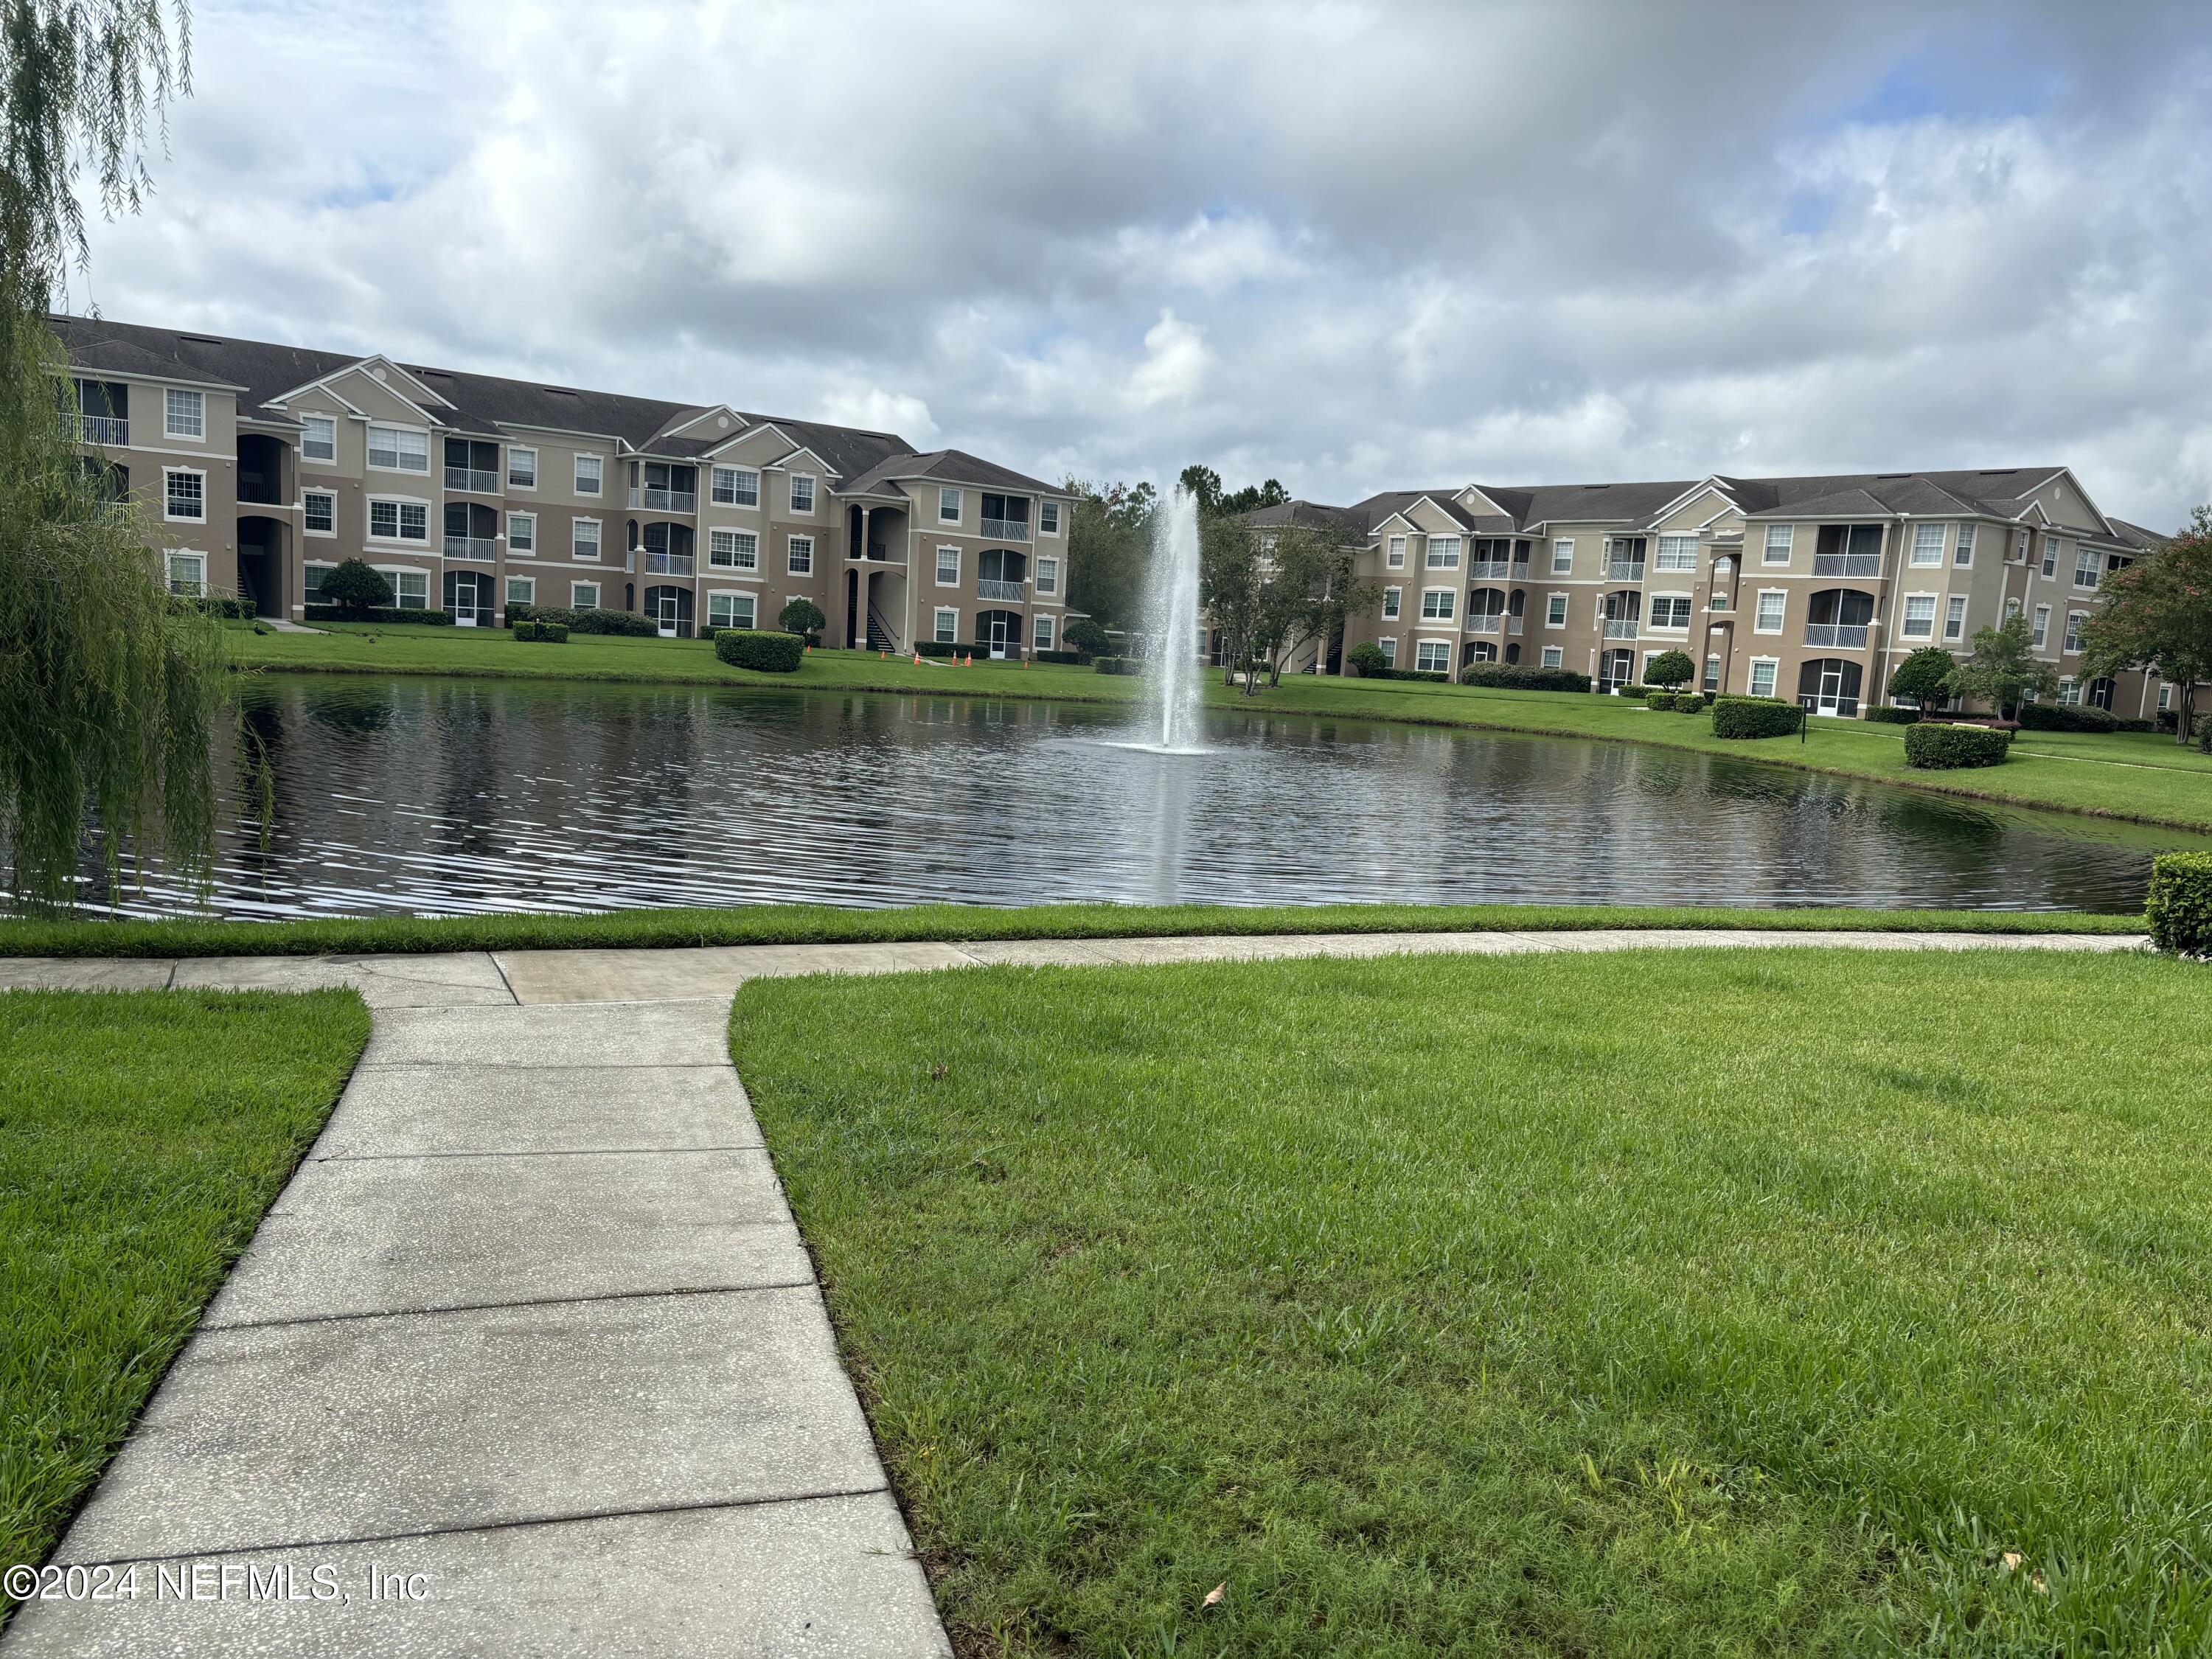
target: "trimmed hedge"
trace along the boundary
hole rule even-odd
[[[1146,670],[1146,659],[1125,656],[1099,656],[1093,659],[1094,672],[1103,674],[1131,677],[1141,676]]]
[[[2020,708],[2018,724],[2027,730],[2100,733],[2109,733],[2119,730],[2122,722],[2110,712],[2091,705],[2031,702]]]
[[[1091,654],[1078,651],[1037,649],[1030,653],[1031,660],[1040,663],[1079,665],[1087,664],[1091,660]]]
[[[1392,667],[1362,671],[1358,677],[1364,679],[1376,679],[1395,681],[1415,681],[1443,684],[1449,684],[1451,677],[1444,672],[1408,670]]]
[[[795,672],[801,667],[806,643],[800,635],[785,632],[753,629],[721,629],[714,633],[714,647],[717,658],[726,664],[757,672]]]
[[[1656,711],[1671,711],[1675,706],[1676,694],[1671,690],[1653,689],[1645,692],[1644,701],[1648,708]]]
[[[385,624],[450,625],[453,620],[450,613],[441,609],[403,609],[389,607],[370,607],[356,610],[334,605],[306,605],[303,617],[307,622],[364,622]]]
[[[1695,692],[1675,693],[1672,704],[1673,712],[1694,714],[1705,712],[1708,706],[1707,701],[1701,694]]]
[[[1592,684],[1589,676],[1565,670],[1538,668],[1490,663],[1474,663],[1462,671],[1459,681],[1462,685],[1520,690],[1588,693]]]
[[[972,646],[956,641],[939,641],[932,640],[915,642],[914,653],[926,658],[947,658],[958,656],[972,649]]]
[[[658,628],[652,620],[636,612],[605,609],[575,610],[565,607],[550,607],[511,604],[504,608],[509,627],[520,622],[531,621],[556,623],[568,628],[572,633],[633,637],[658,637]]]
[[[2146,907],[2146,921],[2154,942],[2161,948],[2198,957],[2212,954],[2212,852],[2164,854],[2154,858]]]
[[[1983,727],[1941,723],[1917,723],[1905,731],[1905,764],[1917,769],[1958,769],[1995,766],[2008,760],[2011,734]]]
[[[171,605],[179,611],[197,611],[208,616],[226,620],[252,620],[258,616],[253,602],[240,597],[221,595],[194,597],[172,595]]]
[[[1637,683],[1620,684],[1616,690],[1617,695],[1625,699],[1648,699],[1653,689]]]
[[[525,621],[513,624],[510,632],[517,641],[559,643],[567,642],[570,631],[568,625],[552,622]]]
[[[1752,739],[1790,735],[1799,732],[1805,716],[1802,708],[1778,699],[1724,696],[1713,700],[1713,729],[1716,738]]]
[[[1920,723],[1922,712],[1916,708],[1906,708],[1893,705],[1875,704],[1864,707],[1862,717],[1872,723],[1910,726]]]

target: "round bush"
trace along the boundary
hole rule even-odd
[[[722,629],[714,635],[714,652],[719,659],[733,666],[766,672],[794,672],[802,666],[805,641],[796,634],[748,629]]]
[[[1904,733],[1906,765],[1918,769],[1957,769],[1992,766],[2006,762],[2010,746],[2009,734],[1978,726],[1924,722],[1908,726]]]
[[[1713,731],[1717,738],[1753,739],[1796,734],[1805,719],[1802,708],[1778,699],[1723,696],[1715,699],[1713,705]]]
[[[2154,942],[2161,948],[2191,956],[2212,955],[2212,853],[2177,853],[2155,857],[2146,908],[2146,921]]]

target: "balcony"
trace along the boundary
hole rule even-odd
[[[1025,585],[1023,581],[984,578],[978,580],[978,597],[986,599],[1019,603],[1024,599],[1024,589]]]
[[[1612,560],[1607,564],[1607,580],[1640,582],[1645,576],[1645,562],[1642,561]]]
[[[882,543],[871,543],[864,552],[858,549],[848,549],[848,558],[852,562],[896,563],[906,563],[906,553],[902,548],[896,551],[888,549]]]
[[[647,550],[643,555],[643,572],[647,574],[690,577],[695,574],[696,555],[690,553],[662,552]]]
[[[645,509],[688,514],[696,512],[696,491],[652,485],[632,486],[629,492],[629,506]]]
[[[1508,561],[1478,559],[1471,562],[1468,568],[1470,580],[1495,579],[1510,579],[1516,576],[1525,577],[1528,572],[1527,562],[1512,562]]]
[[[1640,623],[1638,618],[1618,618],[1609,617],[1605,619],[1603,626],[1603,637],[1609,639],[1620,639],[1633,640],[1638,636]]]
[[[496,471],[449,465],[445,467],[445,485],[447,489],[486,494],[498,494],[501,488],[499,475]]]
[[[1503,631],[1504,617],[1498,614],[1469,615],[1466,620],[1466,627],[1468,631],[1480,634],[1498,634]]]
[[[1881,574],[1882,556],[1879,554],[1851,553],[1815,553],[1813,559],[1813,574],[1877,579]]]
[[[1518,636],[1523,635],[1525,625],[1525,616],[1513,616],[1509,618],[1508,632],[1510,635]]]
[[[1845,649],[1862,649],[1866,647],[1869,630],[1868,625],[1808,623],[1806,627],[1804,641],[1807,646]]]
[[[449,559],[492,562],[496,556],[496,539],[493,538],[469,536],[448,532],[444,537],[444,556]]]
[[[979,533],[984,538],[1026,542],[1030,539],[1030,526],[1026,520],[987,517],[981,518]]]
[[[130,441],[128,418],[116,416],[64,413],[62,416],[62,428],[64,439],[105,447],[127,447]]]

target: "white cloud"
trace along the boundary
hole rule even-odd
[[[927,448],[939,432],[925,400],[909,394],[891,392],[877,386],[842,388],[825,396],[818,405],[819,418],[832,424],[897,433],[921,448]]]
[[[1146,356],[1128,377],[1128,397],[1139,407],[1149,408],[1167,402],[1188,402],[1198,394],[1206,379],[1209,356],[1200,329],[1178,319],[1171,309],[1163,309],[1156,324],[1144,336]]]

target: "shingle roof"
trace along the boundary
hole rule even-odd
[[[1369,527],[1365,517],[1353,509],[1294,500],[1279,505],[1254,509],[1240,516],[1242,522],[1251,528],[1262,529],[1297,526],[1330,529],[1342,534],[1364,538]]]
[[[842,488],[848,493],[859,493],[898,479],[921,479],[1048,494],[1061,493],[1059,487],[1034,479],[956,449],[923,453],[904,453],[887,459]]]

